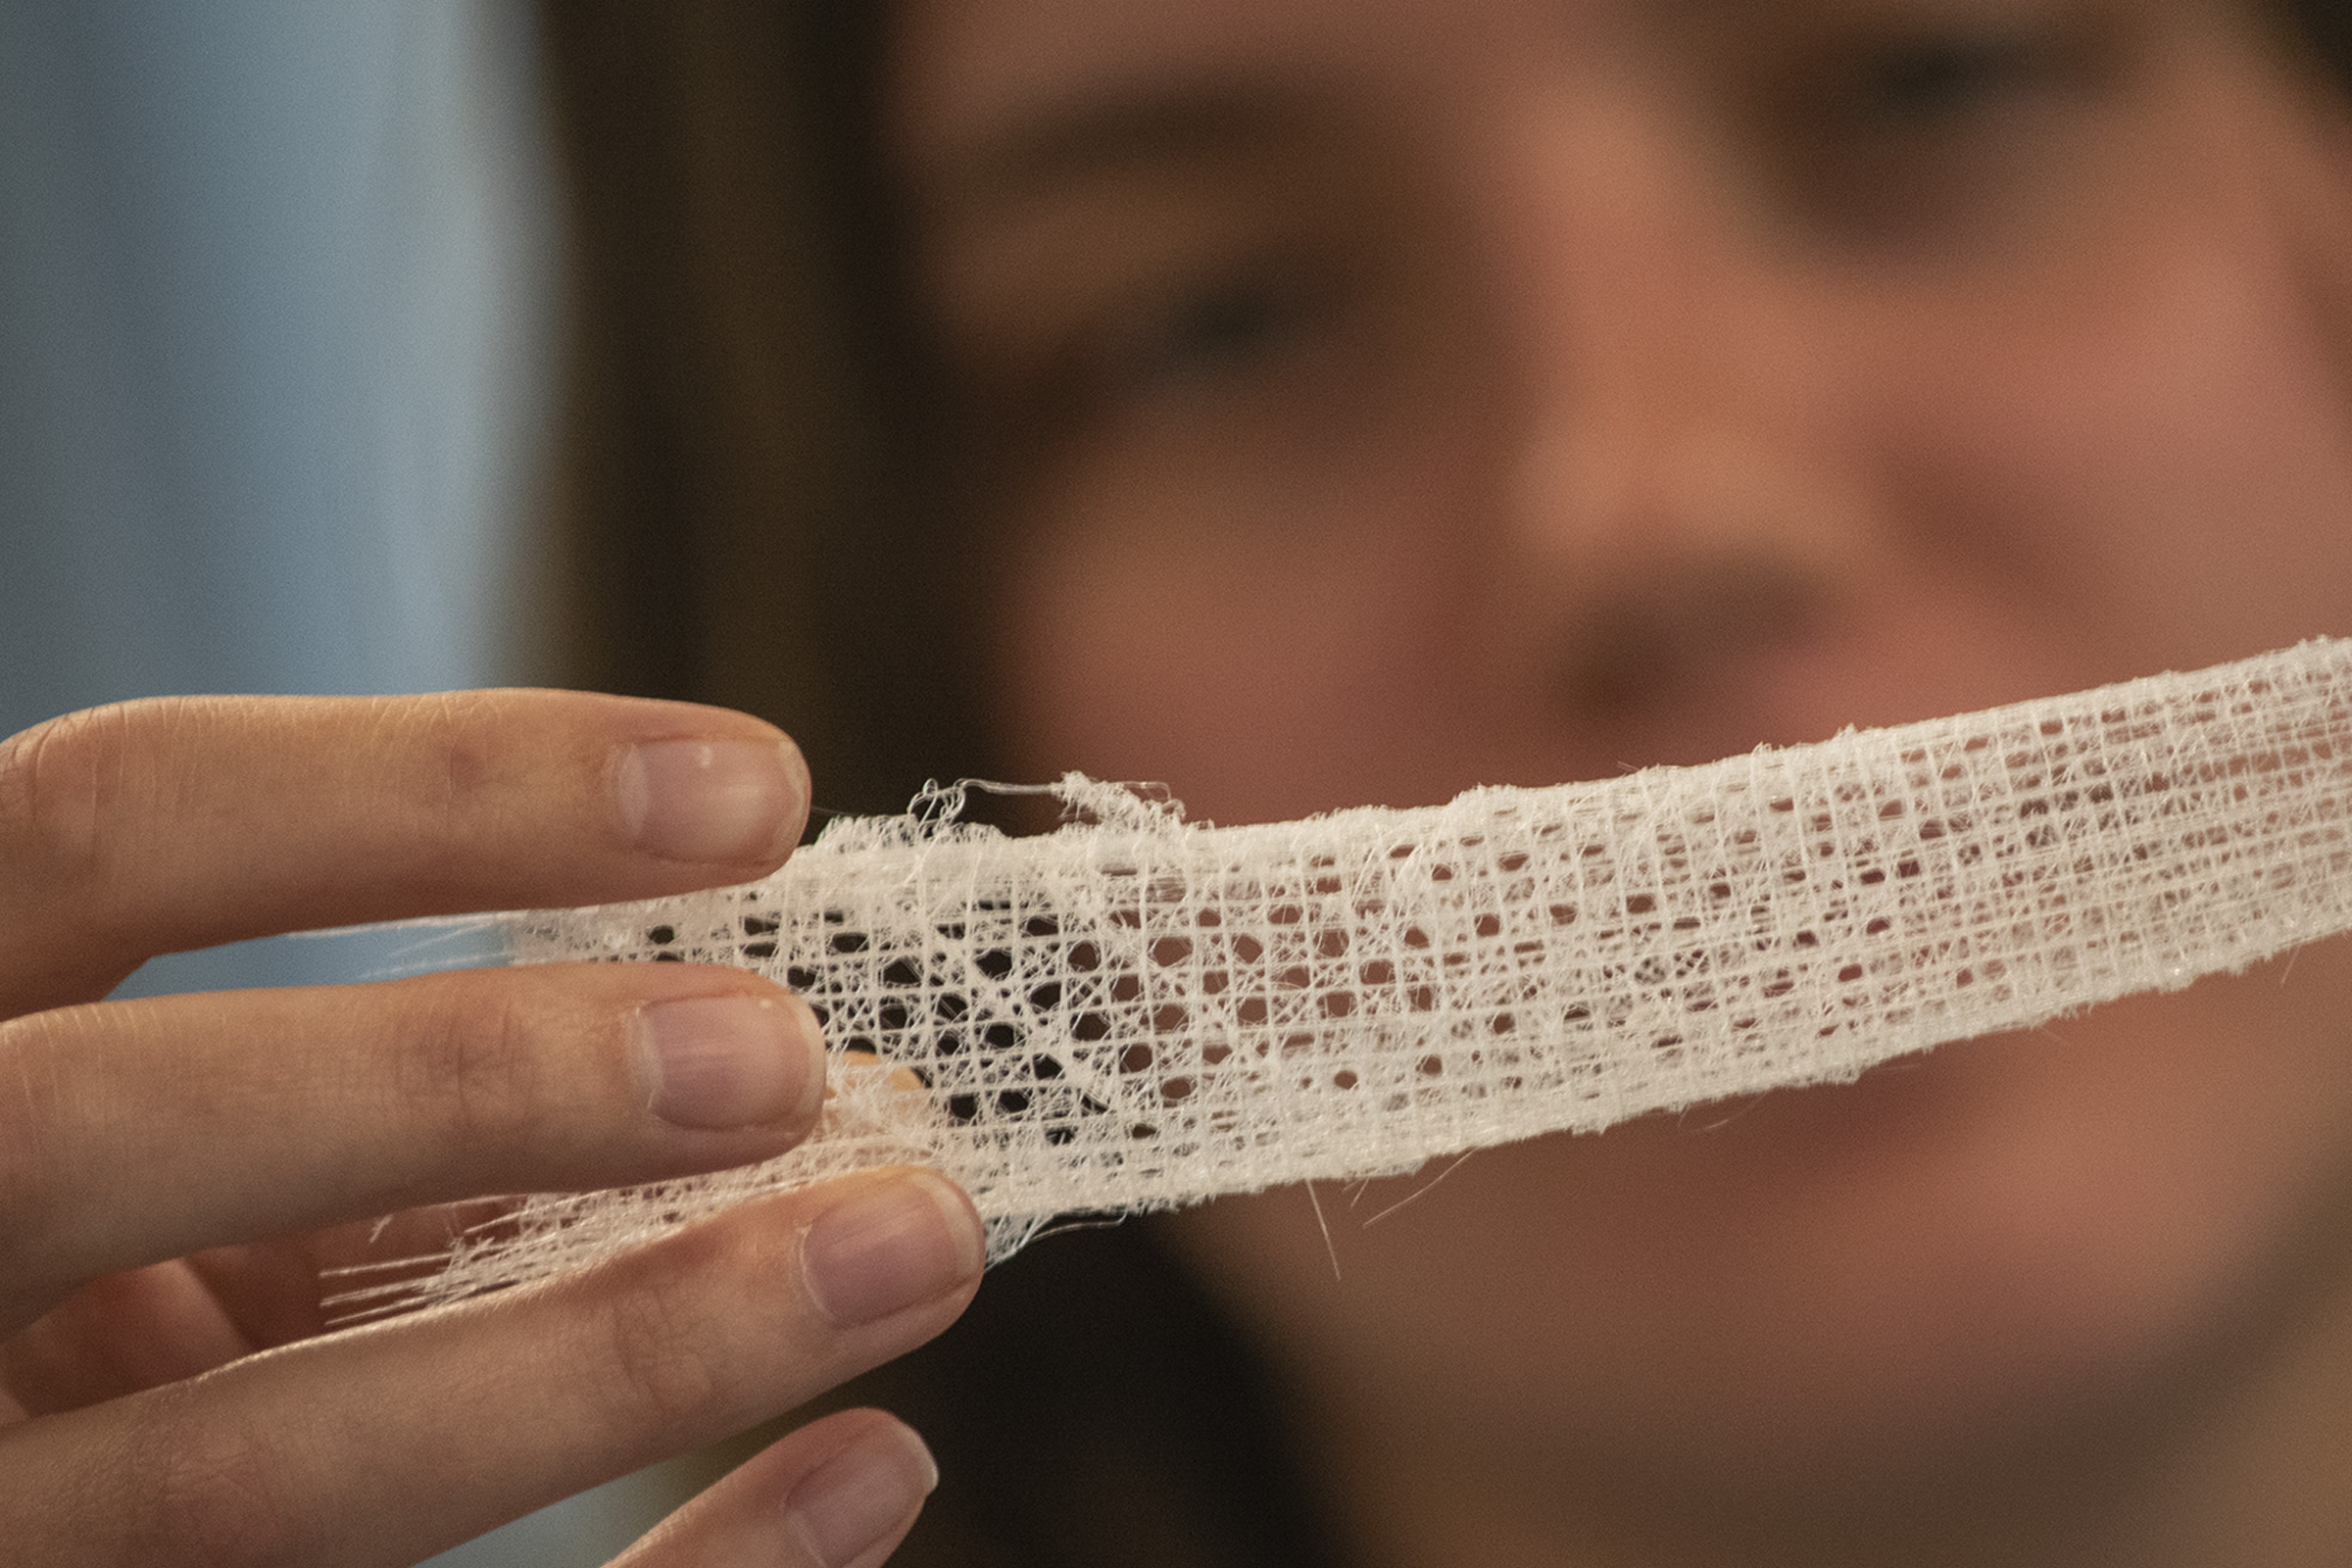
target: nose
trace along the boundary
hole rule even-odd
[[[1760,233],[1749,203],[1690,136],[1631,94],[1601,83],[1530,103],[1485,161],[1501,173],[1486,204],[1497,260],[1490,297],[1506,387],[1494,506],[1495,591],[1507,609],[1496,623],[1538,643],[1556,696],[1582,721],[1622,724],[1714,700],[1728,683],[1780,655],[1834,637],[1872,568],[1869,510],[1833,461],[1820,418],[1830,331],[1803,274]]]

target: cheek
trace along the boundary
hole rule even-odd
[[[1148,462],[1124,452],[1115,466],[1073,474],[1034,508],[1022,562],[1006,593],[1000,667],[1006,671],[1016,760],[1042,775],[1074,766],[1099,776],[1162,780],[1200,815],[1222,821],[1275,820],[1375,798],[1408,804],[1448,794],[1459,784],[1419,778],[1421,746],[1437,713],[1489,700],[1461,668],[1477,586],[1468,521],[1474,465],[1427,433],[1360,461],[1302,464],[1276,482],[1152,483],[1154,471],[1214,472],[1209,464]]]
[[[2106,248],[2133,265],[2035,290],[2032,307],[1920,310],[1866,334],[1873,345],[1853,377],[1855,441],[1878,470],[1908,550],[2034,621],[2101,680],[2216,662],[2352,627],[2352,418],[2305,273],[2280,247],[2278,222],[2233,221],[2227,202],[2218,217],[2144,245]]]

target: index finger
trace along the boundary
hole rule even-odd
[[[807,820],[808,770],[784,733],[751,716],[696,705],[552,691],[507,690],[381,699],[196,698],[139,701],[64,716],[0,743],[0,939],[11,958],[0,984],[0,1016],[98,996],[150,956],[293,929],[489,908],[617,902],[752,879],[780,865]]]

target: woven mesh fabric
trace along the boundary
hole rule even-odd
[[[2032,1024],[2132,992],[2174,989],[2352,924],[2352,642],[2318,642],[2233,665],[1588,785],[1477,789],[1439,808],[1346,810],[1300,822],[1224,828],[1187,824],[1173,806],[1072,775],[1055,788],[1082,822],[1023,840],[955,820],[957,791],[934,792],[905,818],[842,820],[763,883],[650,904],[503,916],[514,959],[678,959],[747,965],[790,984],[817,1005],[837,1053],[873,1053],[879,1066],[838,1058],[821,1131],[798,1152],[758,1167],[625,1192],[528,1200],[516,1221],[465,1243],[425,1295],[454,1296],[587,1262],[741,1199],[892,1161],[932,1163],[971,1191],[1001,1257],[1057,1213],[1158,1206],[1300,1180],[1396,1173],[1437,1155],[1781,1086],[1850,1079],[1875,1062],[1939,1043]]]

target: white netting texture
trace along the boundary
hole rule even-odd
[[[1159,1206],[1283,1183],[1396,1172],[1436,1155],[1780,1086],[1847,1079],[1886,1057],[2235,968],[2352,923],[2352,642],[2319,642],[2230,666],[1592,784],[1475,790],[1439,808],[1351,810],[1263,827],[1188,826],[1175,808],[1072,775],[1057,790],[1089,821],[1024,840],[955,821],[951,810],[838,822],[766,882],[653,904],[504,916],[515,960],[597,957],[739,963],[786,981],[819,1007],[835,1049],[878,1054],[884,1069],[835,1064],[835,1093],[818,1137],[781,1160],[623,1193],[531,1199],[516,1224],[466,1243],[426,1295],[457,1295],[587,1262],[735,1200],[891,1161],[932,1163],[971,1191],[1002,1255],[1057,1213]],[[909,1069],[920,1091],[887,1084],[891,1068]]]

